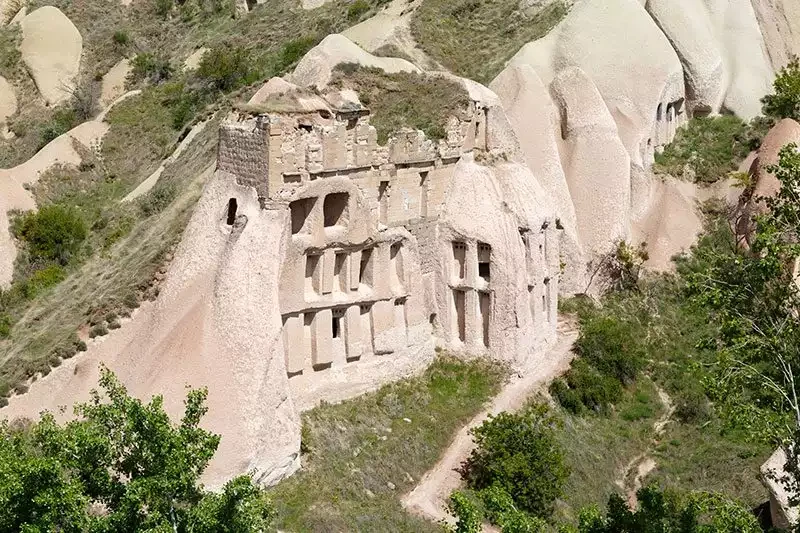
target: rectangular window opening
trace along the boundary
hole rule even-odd
[[[337,339],[342,338],[343,331],[342,330],[342,323],[344,315],[345,309],[332,309],[332,338]]]
[[[491,246],[485,243],[478,243],[478,274],[484,281],[489,282],[490,278],[491,250]]]
[[[363,284],[371,288],[373,284],[373,265],[372,261],[373,255],[373,248],[368,248],[363,250],[362,249],[359,271],[359,284]]]
[[[466,331],[465,308],[466,295],[465,291],[457,290],[453,290],[453,296],[455,320],[454,325],[458,338],[461,342],[465,342],[466,338]]]
[[[483,344],[485,347],[489,347],[489,336],[491,316],[491,295],[487,292],[479,292],[479,307],[482,323],[482,332]]]
[[[348,256],[347,252],[335,253],[334,274],[334,288],[335,292],[347,292],[347,272],[346,263]]]
[[[311,229],[307,227],[307,222],[316,202],[316,198],[305,198],[290,203],[292,231],[293,236],[294,235],[302,232],[309,233]]]
[[[453,242],[452,246],[453,250],[453,256],[454,260],[453,265],[453,269],[454,275],[457,279],[462,280],[465,278],[466,270],[466,243],[460,242]]]

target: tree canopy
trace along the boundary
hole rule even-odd
[[[129,396],[125,388],[109,370],[104,369],[100,381],[104,396],[94,390],[89,402],[74,407],[77,418],[61,426],[51,413],[45,413],[37,424],[0,424],[0,530],[33,533],[54,531],[103,533],[120,532],[190,532],[195,533],[264,531],[275,516],[270,502],[248,475],[232,479],[218,495],[205,490],[198,480],[216,451],[220,437],[200,428],[200,422],[206,410],[206,389],[189,390],[185,403],[185,412],[178,425],[172,422],[164,409],[162,396],[156,396],[146,403]]]

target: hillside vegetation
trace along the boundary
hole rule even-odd
[[[423,0],[412,18],[411,29],[416,41],[430,57],[455,74],[487,84],[502,70],[506,63],[522,46],[547,34],[567,13],[566,3],[561,0],[538,3],[527,9],[520,9],[520,2],[503,0]]]

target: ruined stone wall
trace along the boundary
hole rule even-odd
[[[476,184],[470,175],[459,175],[457,168],[464,154],[486,153],[485,159],[494,160],[498,154],[488,154],[491,136],[489,111],[475,104],[468,119],[450,118],[444,139],[430,140],[420,131],[402,130],[391,135],[385,147],[377,144],[377,133],[365,112],[308,111],[253,117],[234,116],[221,128],[220,165],[259,192],[264,209],[288,210],[286,253],[282,259],[279,298],[286,373],[296,406],[303,410],[321,400],[334,401],[362,392],[426,366],[432,357],[434,343],[459,353],[491,355],[514,363],[552,338],[555,331],[559,231],[555,231],[554,216],[542,214],[520,224],[515,219],[528,215],[511,213],[503,198],[491,194],[481,200],[487,205],[478,216],[444,213],[444,206],[455,188],[465,187],[464,207],[488,191],[496,192],[503,188],[494,175],[490,183]],[[452,216],[486,226],[489,231],[457,229]],[[462,253],[460,270],[456,273],[457,253]]]
[[[236,120],[230,120],[220,129],[218,151],[218,169],[233,174],[240,185],[254,187],[261,197],[268,195],[267,182],[263,179],[269,173],[268,148],[268,126],[265,117],[238,116]]]

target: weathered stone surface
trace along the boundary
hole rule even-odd
[[[577,229],[575,211],[564,171],[558,146],[561,139],[561,121],[559,111],[553,103],[548,91],[533,68],[528,65],[517,66],[511,65],[502,72],[489,87],[497,93],[512,127],[516,133],[527,165],[538,183],[555,202],[556,211],[564,228],[564,232],[561,244],[565,271],[561,281],[562,290],[569,292],[582,292],[585,288],[585,260]],[[533,119],[536,127],[531,127]]]
[[[551,89],[554,99],[561,112],[561,127],[563,142],[562,160],[576,216],[577,232],[586,251],[590,256],[598,256],[610,252],[620,239],[627,239],[629,231],[630,191],[630,157],[619,137],[616,124],[605,104],[599,91],[585,73],[577,67],[563,69],[554,80]]]
[[[547,87],[564,68],[575,66],[587,74],[599,91],[617,125],[619,135],[635,164],[646,166],[650,164],[655,147],[670,141],[675,129],[659,132],[658,109],[661,105],[663,124],[667,106],[672,105],[678,111],[683,111],[681,104],[685,97],[682,67],[679,58],[662,32],[637,0],[582,0],[574,5],[564,20],[545,37],[524,46],[510,61],[509,65],[531,65]],[[684,113],[675,113],[675,124],[685,120]]]
[[[54,105],[69,99],[79,71],[82,49],[82,37],[72,22],[57,7],[45,6],[27,15],[21,22],[23,37],[20,48],[22,55],[22,59],[34,80],[40,93],[48,105]]]
[[[792,119],[783,119],[770,130],[763,140],[754,160],[748,169],[754,182],[753,190],[746,190],[740,199],[738,207],[736,229],[738,236],[748,241],[754,229],[752,219],[756,215],[765,211],[766,207],[760,198],[773,196],[780,190],[781,184],[774,174],[768,171],[769,167],[778,163],[779,159],[779,153],[786,145],[793,143],[800,146],[800,124]]]
[[[17,99],[14,89],[6,79],[0,76],[0,131],[8,118],[15,114],[17,111]]]
[[[126,79],[132,68],[127,58],[121,60],[110,69],[103,77],[101,87],[100,103],[103,108],[108,106],[125,93]]]
[[[345,37],[339,34],[333,34],[328,36],[317,46],[304,56],[291,75],[286,77],[288,81],[300,86],[306,87],[313,86],[321,88],[327,85],[330,80],[333,69],[338,65],[344,63],[354,63],[359,65],[379,68],[389,73],[402,71],[419,72],[418,68],[404,59],[379,57],[370,54]]]
[[[797,506],[792,504],[790,500],[797,495],[790,494],[782,483],[774,478],[786,475],[786,466],[787,458],[785,450],[781,447],[776,450],[760,468],[761,478],[763,483],[770,493],[770,518],[774,527],[786,530],[796,527],[800,522],[800,511]],[[798,482],[789,473],[792,484]]]
[[[686,0],[648,0],[647,9],[669,38],[682,60],[686,74],[690,101],[695,105],[710,112],[718,112],[723,107],[748,120],[760,112],[760,98],[769,91],[773,73],[765,48],[764,39],[750,0],[705,0],[701,2]]]

